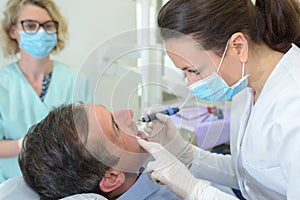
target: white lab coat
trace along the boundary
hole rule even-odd
[[[231,155],[224,156],[210,153],[199,149],[198,156],[194,161],[191,170],[196,177],[204,179],[224,185],[233,188],[240,189],[244,197],[248,200],[270,200],[285,199],[292,200],[300,198],[300,161],[299,157],[300,151],[300,122],[299,118],[300,110],[300,50],[297,46],[293,45],[291,49],[287,52],[278,64],[268,79],[258,100],[253,107],[253,98],[251,89],[247,88],[235,97],[232,103],[231,118]],[[214,194],[205,193],[207,199],[213,199],[211,196],[217,197]]]

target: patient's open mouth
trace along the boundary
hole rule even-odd
[[[148,141],[148,139],[145,133],[141,131],[138,131],[137,136],[147,141]]]

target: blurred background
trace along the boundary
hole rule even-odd
[[[136,117],[140,117],[148,106],[167,104],[182,101],[182,98],[186,96],[188,92],[185,86],[185,79],[183,73],[175,68],[162,49],[162,45],[155,34],[156,20],[158,11],[167,0],[88,0],[84,1],[78,0],[55,0],[69,24],[69,41],[65,49],[58,55],[53,55],[53,58],[78,69],[87,75],[90,79],[94,94],[94,102],[101,104],[112,110],[123,108],[129,108],[134,110]],[[0,49],[0,67],[9,63],[16,58],[4,58]],[[6,0],[0,0],[0,11],[2,14],[6,3]]]

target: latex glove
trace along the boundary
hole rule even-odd
[[[183,199],[198,199],[201,195],[203,190],[207,188],[210,184],[208,182],[196,179],[190,172],[184,164],[180,162],[177,158],[170,153],[161,145],[157,143],[152,142],[148,142],[142,139],[137,137],[137,139],[141,147],[148,151],[156,160],[149,162],[146,168],[146,171],[150,177],[154,182],[159,183],[165,185],[174,193]]]
[[[163,146],[183,163],[187,166],[191,164],[195,156],[197,151],[197,147],[195,147],[191,144],[183,139],[181,135],[178,131],[174,124],[169,116],[159,113],[156,114],[157,120],[147,123],[145,128],[144,130],[148,135],[148,141],[156,142],[159,143]]]

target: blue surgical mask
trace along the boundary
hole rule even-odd
[[[40,30],[35,34],[28,34],[23,31],[20,31],[20,45],[19,43],[20,48],[24,50],[32,56],[40,59],[45,57],[50,54],[50,53],[56,45],[57,43],[57,34],[47,34],[44,30]]]
[[[189,86],[189,88],[192,92],[194,95],[203,100],[205,100],[215,102],[220,102],[227,101],[231,100],[234,96],[242,90],[247,87],[248,83],[248,75],[244,76],[244,71],[245,65],[243,62],[242,71],[242,78],[236,83],[232,86],[228,86],[228,85],[218,74],[220,68],[226,53],[228,46],[228,42],[225,49],[225,50],[219,65],[218,68],[217,72],[213,72],[212,74],[207,77],[196,82]]]

